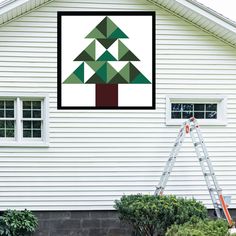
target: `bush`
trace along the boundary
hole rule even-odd
[[[168,196],[163,196],[143,195],[140,194],[136,195],[132,195],[124,196],[119,200],[115,200],[115,207],[120,215],[120,219],[126,221],[133,227],[135,235],[148,236],[160,235],[160,236],[164,235],[168,227],[175,223],[178,224],[182,224],[186,222],[193,216],[203,219],[207,217],[207,211],[205,207],[199,202],[193,199],[188,200],[183,198],[178,198],[172,195]]]
[[[225,236],[230,235],[228,232],[228,225],[227,221],[221,219],[215,220],[211,220],[207,219],[209,220],[200,220],[196,221],[196,220],[188,222],[182,225],[175,225],[177,224],[172,225],[170,229],[169,228],[165,236]]]
[[[28,236],[32,235],[33,232],[35,232],[37,225],[37,219],[30,211],[26,210],[22,211],[12,210],[7,210],[0,219],[0,236]]]

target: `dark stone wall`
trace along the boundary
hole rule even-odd
[[[33,212],[38,218],[39,222],[39,226],[37,231],[33,236],[131,236],[132,234],[130,229],[128,225],[121,223],[116,212],[117,211],[54,211],[44,211],[40,212]]]
[[[39,226],[37,231],[33,236],[131,236],[132,232],[129,226],[124,223],[120,222],[118,215],[116,211],[41,211],[43,212],[38,211],[33,213],[38,217],[39,222]],[[236,218],[236,209],[230,210],[231,217],[235,220]],[[215,218],[213,210],[209,210],[209,216]]]

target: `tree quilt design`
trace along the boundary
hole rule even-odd
[[[110,108],[120,108],[119,99],[119,84],[126,85],[133,85],[146,84],[152,87],[153,79],[148,77],[142,72],[142,68],[137,68],[135,62],[141,61],[142,55],[138,56],[127,47],[125,41],[129,40],[129,36],[115,23],[111,16],[105,16],[93,29],[89,31],[85,38],[88,42],[87,46],[72,60],[75,62],[79,62],[77,68],[68,75],[62,83],[64,85],[95,85],[94,92],[94,107],[103,109]],[[123,63],[119,69],[115,68],[115,63]],[[153,89],[149,91],[153,93]],[[127,108],[131,108],[128,104]],[[153,108],[152,104],[149,106]]]

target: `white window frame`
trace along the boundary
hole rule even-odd
[[[48,103],[48,94],[34,93],[35,94],[27,93],[16,93],[12,94],[6,93],[0,93],[0,99],[3,100],[14,100],[15,108],[15,121],[16,119],[15,128],[15,138],[11,139],[5,138],[0,138],[0,146],[3,147],[13,146],[18,147],[48,147],[49,145],[49,129],[48,112],[49,108]],[[41,100],[42,102],[42,121],[43,119],[42,125],[41,138],[23,138],[23,121],[22,123],[23,118],[22,113],[23,109],[22,106],[22,102],[28,100],[32,101],[37,100]]]
[[[227,110],[227,97],[224,95],[193,95],[182,95],[176,94],[178,95],[167,95],[166,98],[166,125],[180,125],[187,119],[172,119],[171,116],[171,104],[174,103],[205,103],[203,104],[212,103],[217,103],[217,119],[198,119],[199,124],[202,125],[227,125],[227,116],[226,118]]]

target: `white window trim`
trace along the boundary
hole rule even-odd
[[[13,93],[15,94],[8,93],[4,93],[0,92],[0,98],[3,99],[15,99],[16,108],[15,111],[16,125],[15,134],[15,138],[14,140],[10,139],[11,140],[4,139],[0,139],[0,146],[3,147],[48,147],[49,145],[49,119],[48,115],[49,107],[48,103],[49,99],[48,94],[36,93]],[[23,139],[21,133],[22,135],[22,111],[21,107],[22,103],[22,100],[26,100],[29,99],[36,99],[41,99],[43,102],[42,116],[43,122],[42,135],[42,139],[31,139],[33,140],[27,139]]]
[[[227,97],[224,95],[182,95],[176,94],[178,95],[167,95],[166,98],[166,125],[180,125],[186,120],[184,119],[172,119],[171,116],[171,103],[217,103],[217,109],[218,107],[217,114],[217,119],[198,119],[198,123],[201,125],[227,125],[227,115],[226,117],[227,111]]]

